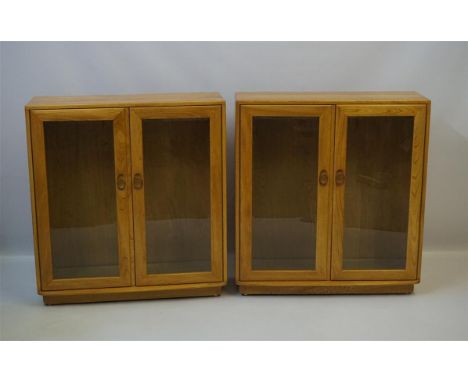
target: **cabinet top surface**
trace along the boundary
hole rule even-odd
[[[215,92],[201,92],[199,93],[166,93],[144,94],[112,95],[78,96],[47,96],[33,97],[28,104],[25,105],[26,109],[45,109],[68,108],[83,108],[106,107],[127,107],[150,106],[201,105],[223,104],[224,100],[220,94]]]
[[[416,92],[410,91],[402,92],[242,92],[236,93],[236,102],[242,104],[327,104],[370,103],[429,103],[429,99]]]

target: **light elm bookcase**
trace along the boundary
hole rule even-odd
[[[242,294],[411,293],[420,279],[430,107],[430,100],[414,92],[364,92],[360,93],[237,93],[236,101],[236,280]]]
[[[194,296],[218,296],[227,280],[226,253],[225,102],[218,93],[187,93],[183,94],[156,94],[116,96],[64,97],[35,97],[26,106],[27,133],[36,264],[37,290],[47,304]]]

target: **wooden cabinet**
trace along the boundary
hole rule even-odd
[[[226,279],[225,102],[218,93],[190,93],[97,97],[35,97],[26,106],[27,136],[29,147],[30,178],[36,260],[37,287],[46,304],[173,297],[219,295]]]
[[[242,294],[371,293],[410,293],[420,278],[425,185],[429,124],[430,100],[414,92],[371,93],[238,93],[236,99],[236,278]]]

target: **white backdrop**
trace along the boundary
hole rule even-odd
[[[6,43],[2,42],[0,48],[0,254],[32,254],[32,235],[25,132],[23,107],[33,95],[78,95],[190,91],[219,91],[227,101],[228,204],[229,248],[233,250],[234,224],[234,92],[239,91],[322,91],[415,90],[432,99],[432,119],[429,157],[425,236],[424,250],[462,250],[468,248],[468,43]]]

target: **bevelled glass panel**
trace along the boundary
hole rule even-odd
[[[210,122],[208,118],[183,118],[181,119],[165,119],[143,120],[143,149],[146,232],[147,270],[149,274],[183,273],[192,272],[211,272],[210,193]]]
[[[319,123],[319,117],[253,117],[252,174],[252,270],[314,270],[316,262],[317,186]]]
[[[112,121],[44,121],[44,131],[51,245],[53,269],[53,277],[57,279],[92,277],[119,276],[119,266],[115,185],[114,176],[114,149]]]
[[[411,172],[413,131],[414,117],[394,116],[384,116],[380,117],[348,117],[347,140],[344,227],[343,260],[343,269],[353,270],[394,269],[404,269],[406,265],[406,254]]]

